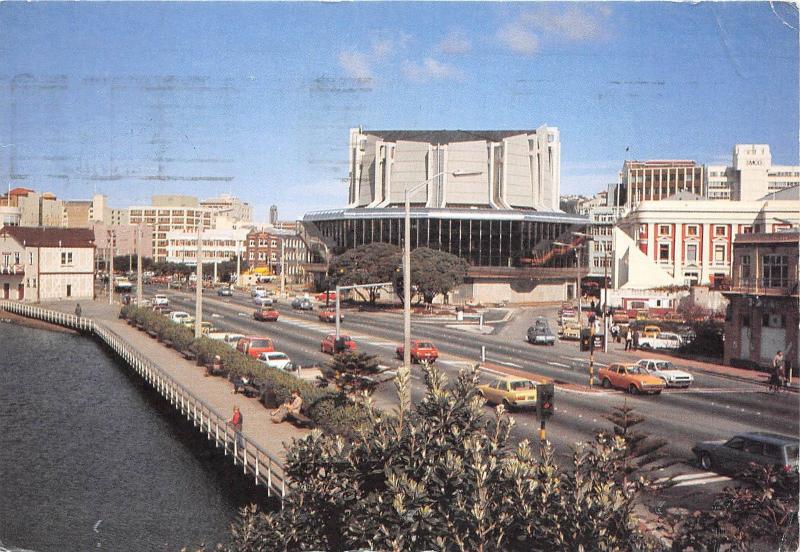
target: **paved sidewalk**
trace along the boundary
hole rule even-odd
[[[293,439],[305,436],[310,431],[297,428],[290,423],[273,424],[269,418],[269,411],[255,398],[247,398],[242,395],[234,395],[232,386],[227,380],[217,377],[206,377],[204,368],[184,359],[181,354],[167,347],[118,318],[120,305],[87,301],[80,302],[83,316],[101,323],[116,333],[175,380],[222,415],[231,418],[234,405],[238,405],[244,417],[243,430],[245,437],[280,459],[285,459],[285,446],[290,445]],[[64,302],[42,303],[41,307],[74,314],[76,301]]]

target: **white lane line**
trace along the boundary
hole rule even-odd
[[[724,476],[719,476],[717,477],[711,477],[706,479],[700,480],[684,481],[673,486],[675,487],[679,487],[699,485],[704,485],[710,483],[714,483],[728,481],[732,478]]]
[[[563,367],[566,368],[570,368],[570,366],[565,364],[556,362],[548,361],[547,364],[553,366]]]
[[[677,481],[684,481],[696,479],[701,479],[713,477],[718,476],[715,474],[710,474],[707,472],[701,472],[699,473],[682,474],[671,477],[667,477],[657,480],[657,482],[662,482],[670,480]]]
[[[522,366],[521,365],[510,362],[503,361],[495,359],[486,359],[489,361],[508,366],[518,368],[522,368]]]

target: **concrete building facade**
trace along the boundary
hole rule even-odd
[[[70,229],[12,226],[0,228],[0,294],[3,298],[31,302],[67,299],[92,299],[94,295],[94,267],[95,255],[94,234],[91,229]]]
[[[800,366],[800,349],[798,345],[799,306],[798,299],[798,260],[800,256],[800,233],[790,232],[746,234],[737,235],[733,247],[733,264],[731,289],[724,293],[730,302],[726,317],[725,328],[724,360],[726,364],[754,364],[768,368],[776,351],[781,350],[794,367],[795,377]]]
[[[287,283],[300,283],[305,281],[305,270],[303,265],[309,261],[307,244],[295,231],[271,227],[253,229],[247,234],[245,259],[249,268],[269,268],[271,274],[279,276],[284,267],[286,271]]]
[[[706,172],[706,184],[708,199],[726,199],[748,201],[758,200],[769,194],[800,185],[800,166],[773,165],[769,144],[736,144],[733,151],[731,166],[717,165],[708,165]]]
[[[197,199],[189,196],[153,196],[151,206],[129,207],[129,220],[132,225],[144,224],[152,227],[152,248],[154,261],[165,261],[168,255],[168,232],[179,232],[196,234],[199,226],[202,230],[210,230],[213,226],[213,213],[212,209],[200,207]]]
[[[203,263],[221,263],[234,260],[245,252],[245,242],[249,229],[244,227],[236,229],[208,229],[203,231],[201,236],[202,242],[202,257]],[[165,260],[169,262],[196,265],[197,261],[197,232],[190,232],[171,231],[167,233],[166,255]]]
[[[667,199],[681,192],[687,192],[700,196],[705,196],[705,175],[704,167],[691,160],[652,160],[650,161],[625,161],[620,176],[620,204],[629,209],[633,208],[640,203],[646,201],[654,201]]]
[[[106,258],[108,249],[112,242],[113,235],[114,256],[137,255],[137,228],[141,228],[141,256],[152,258],[153,231],[151,227],[147,225],[111,225],[97,222],[92,225],[95,236],[95,243],[99,256]]]

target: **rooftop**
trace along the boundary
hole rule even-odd
[[[6,226],[0,229],[0,236],[9,236],[20,244],[33,247],[95,247],[95,240],[93,229],[73,228],[53,228],[10,226]]]
[[[586,224],[588,220],[585,216],[555,211],[540,211],[516,209],[509,210],[486,208],[481,209],[455,208],[410,208],[411,218],[453,219],[472,220],[483,220],[561,222],[571,224]],[[303,221],[310,222],[341,219],[399,219],[404,218],[404,208],[385,207],[385,208],[348,208],[317,211],[308,213],[303,217]]]
[[[737,234],[734,241],[735,245],[744,244],[756,244],[767,243],[771,244],[784,243],[796,243],[800,242],[800,232],[796,231],[787,231],[783,232],[761,233]]]
[[[425,142],[435,144],[444,144],[458,142],[480,141],[499,142],[506,138],[521,135],[536,134],[536,130],[362,130],[363,134],[376,136],[387,142],[408,141]]]

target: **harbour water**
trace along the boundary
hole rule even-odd
[[[254,501],[265,507],[264,488],[258,488],[229,462],[222,461],[214,447],[137,377],[92,339],[68,333],[45,331],[0,322],[0,544],[0,548],[23,548],[39,552],[101,550],[173,551],[203,543],[212,545],[225,539],[240,507]]]

